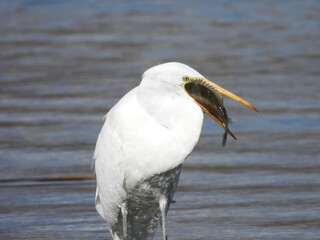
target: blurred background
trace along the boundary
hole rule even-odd
[[[234,122],[230,127],[239,140],[228,139],[226,147],[221,146],[223,130],[206,117],[200,142],[185,163],[171,210],[168,215],[168,239],[319,239],[320,233],[320,139],[320,97],[320,2],[307,0],[259,1],[252,0],[232,1],[110,1],[88,0],[84,1],[38,0],[1,0],[0,6],[0,239],[111,239],[105,223],[95,211],[94,202],[95,180],[36,182],[29,178],[91,176],[90,166],[96,139],[107,111],[128,91],[139,84],[142,73],[151,66],[168,61],[177,61],[185,63],[196,69],[209,79],[246,99],[262,111],[260,115],[231,100],[225,100],[225,106]],[[18,182],[8,182],[7,179],[26,179]],[[162,239],[159,231],[155,239]]]

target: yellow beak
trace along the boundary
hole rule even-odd
[[[210,87],[214,89],[221,94],[230,98],[252,109],[256,111],[257,112],[261,112],[251,104],[245,100],[236,95],[220,86],[212,82],[207,79],[203,79],[203,81],[207,83]]]

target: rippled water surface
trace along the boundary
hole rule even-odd
[[[105,224],[94,209],[94,180],[53,181],[55,177],[90,176],[91,159],[104,114],[128,91],[139,83],[142,72],[156,64],[168,61],[180,61],[192,66],[210,79],[250,101],[262,111],[258,114],[230,100],[225,101],[226,108],[234,122],[231,126],[239,141],[229,140],[226,147],[221,147],[222,131],[211,119],[205,119],[202,135],[198,145],[185,163],[173,205],[168,215],[168,239],[319,239],[320,233],[320,139],[320,82],[320,5],[319,1],[176,1],[121,1],[117,2],[92,0],[76,1],[5,0],[0,3],[0,188],[0,239],[111,239]],[[45,181],[33,181],[39,178],[50,178]],[[162,239],[159,231],[155,239]],[[7,179],[21,179],[14,182]]]

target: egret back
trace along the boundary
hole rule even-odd
[[[121,106],[126,98],[123,98],[111,109],[105,117],[105,122],[99,134],[96,145],[93,160],[92,167],[97,181],[95,203],[96,201],[96,208],[101,217],[107,221],[109,227],[117,222],[119,208],[123,202],[126,196],[126,192],[124,187],[125,171],[124,160],[125,156],[124,152],[123,141],[119,135],[119,130],[118,132],[119,125],[117,122],[118,110]]]

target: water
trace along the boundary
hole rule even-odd
[[[106,226],[94,209],[94,180],[33,182],[25,178],[91,176],[90,167],[95,141],[102,124],[102,117],[125,93],[138,84],[143,71],[156,64],[172,60],[183,62],[193,67],[210,79],[248,100],[262,111],[258,114],[230,100],[224,102],[234,123],[230,126],[239,141],[229,140],[225,148],[221,147],[223,131],[211,119],[205,119],[202,136],[197,146],[186,162],[168,219],[168,239],[320,239],[320,178],[319,143],[320,129],[319,72],[320,58],[319,1],[184,1],[172,3],[168,1],[123,1],[116,3],[97,1],[45,1],[27,0],[13,1],[5,0],[0,3],[0,173],[0,179],[26,179],[22,182],[0,182],[0,239],[110,239]],[[160,230],[155,239],[162,239]]]

